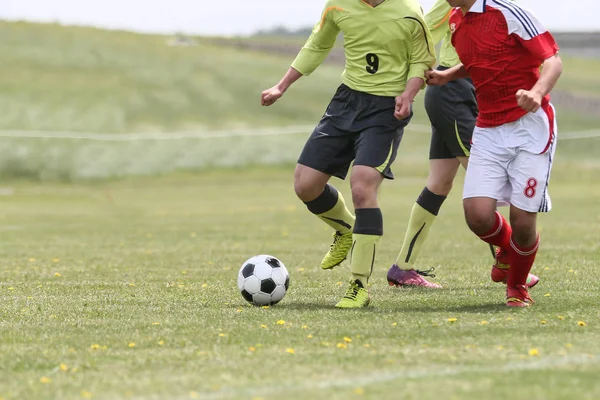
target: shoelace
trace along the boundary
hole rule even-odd
[[[335,234],[333,243],[331,244],[330,248],[332,249],[336,246],[340,239],[341,239],[342,235]]]
[[[359,290],[359,286],[355,284],[354,284],[350,287],[349,287],[344,297],[351,300],[355,300],[358,294]]]
[[[428,270],[415,270],[419,275],[432,278],[435,278],[436,276],[436,275],[432,273],[435,271],[435,268],[433,267]]]

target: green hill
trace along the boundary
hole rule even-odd
[[[285,99],[270,111],[259,106],[260,91],[275,83],[288,67],[299,42],[297,37],[284,38],[256,37],[241,41],[217,41],[195,37],[195,46],[169,46],[170,37],[47,24],[0,22],[0,50],[2,57],[0,68],[0,106],[4,112],[0,116],[0,129],[91,131],[100,132],[142,132],[196,130],[200,128],[222,128],[267,126],[312,123],[321,115],[331,94],[339,83],[342,66],[336,63],[325,64],[313,76],[304,79],[287,94]],[[600,61],[567,59],[565,75],[560,85],[560,89],[600,97],[600,81],[594,78],[596,70],[600,68]],[[565,120],[569,129],[597,125],[597,117],[576,116]],[[416,115],[417,121],[426,122],[418,101]]]

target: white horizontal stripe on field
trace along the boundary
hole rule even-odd
[[[460,365],[434,366],[426,369],[418,368],[412,369],[375,371],[358,376],[342,379],[308,380],[303,384],[296,384],[231,388],[227,388],[214,392],[198,393],[200,399],[213,399],[211,400],[243,397],[289,395],[293,393],[298,393],[308,390],[339,389],[355,387],[364,387],[375,384],[382,384],[398,380],[415,379],[426,379],[450,377],[462,375],[501,374],[520,371],[554,370],[579,366],[596,365],[600,362],[597,354],[572,354],[574,355],[554,356],[544,357],[522,361],[515,361],[501,365],[479,366]]]
[[[232,129],[216,131],[196,132],[197,131],[183,132],[149,133],[128,133],[128,134],[51,131],[5,130],[0,130],[0,137],[31,138],[66,139],[116,142],[120,141],[161,140],[204,139],[222,139],[236,137],[251,137],[305,134],[307,135],[313,131],[315,125],[298,125],[292,126],[249,129]],[[566,140],[592,138],[600,137],[600,129],[594,130],[576,131],[564,133],[559,133],[559,140]],[[406,130],[426,133],[430,131],[430,126],[419,124],[409,124]]]

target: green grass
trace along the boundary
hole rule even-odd
[[[600,258],[597,165],[580,165],[566,155],[557,158],[551,190],[555,210],[540,218],[542,245],[534,270],[543,280],[532,292],[537,304],[526,310],[506,310],[503,289],[489,280],[490,250],[469,232],[463,220],[460,199],[461,177],[441,213],[420,260],[421,267],[437,266],[438,281],[446,287],[440,291],[390,289],[384,279],[387,268],[397,255],[411,205],[426,179],[426,161],[400,158],[395,167],[397,180],[385,183],[381,196],[386,232],[377,260],[371,288],[372,306],[368,310],[342,311],[332,308],[344,291],[349,272],[346,263],[334,271],[324,272],[317,267],[330,241],[330,231],[307,212],[291,190],[292,168],[244,168],[150,178],[136,178],[76,185],[11,182],[14,194],[0,197],[1,260],[0,281],[0,396],[4,399],[171,399],[280,399],[438,398],[591,399],[600,397],[600,341],[600,284],[596,278]],[[238,267],[250,256],[270,252],[286,264],[291,274],[290,292],[279,305],[267,309],[250,307],[239,294],[235,284]],[[409,137],[403,152],[420,151]],[[348,183],[334,182],[348,197]]]

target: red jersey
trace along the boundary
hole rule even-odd
[[[539,78],[540,74],[539,70],[544,60],[558,53],[558,47],[553,37],[530,12],[508,0],[478,0],[464,16],[460,9],[455,9],[450,18],[450,28],[453,33],[452,42],[464,66],[468,72],[475,86],[479,112],[477,127],[492,127],[515,121],[527,113],[517,103],[516,94],[519,89],[531,90]],[[550,100],[549,95],[543,98],[542,106],[547,108]]]

